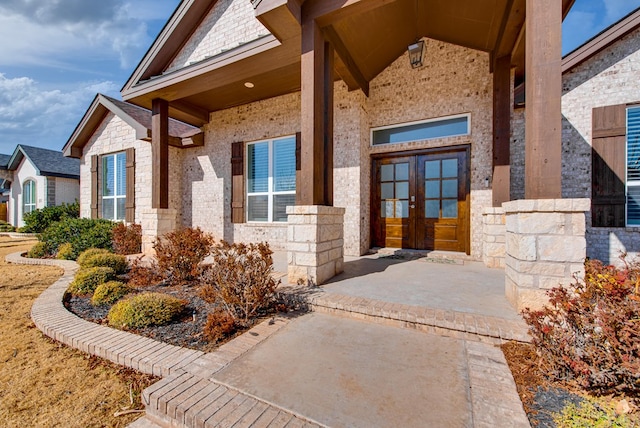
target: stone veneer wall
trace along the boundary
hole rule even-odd
[[[94,133],[91,139],[84,148],[83,157],[80,164],[80,217],[91,217],[91,156],[95,154],[99,155],[119,152],[131,147],[135,147],[135,196],[136,200],[135,215],[135,222],[140,224],[142,216],[142,210],[151,208],[151,143],[147,141],[137,140],[133,128],[113,113],[109,113]],[[180,176],[181,156],[177,148],[169,147],[169,168],[170,172],[169,193],[169,205],[179,213],[182,211],[182,193]]]
[[[252,3],[248,0],[218,0],[214,6],[167,69],[168,72],[181,68],[236,47],[271,33],[256,19]]]
[[[505,262],[506,220],[505,211],[502,207],[485,208],[483,215],[483,251],[482,255],[484,264],[488,267],[497,268],[505,268]]]

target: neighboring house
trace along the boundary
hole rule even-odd
[[[64,157],[62,152],[58,151],[24,145],[18,145],[7,163],[6,171],[9,172],[5,182],[10,182],[8,208],[8,222],[17,227],[24,226],[23,218],[24,214],[40,208],[75,202],[79,197],[79,160]]]
[[[10,185],[12,177],[12,173],[8,169],[8,165],[11,155],[0,154],[0,220],[6,222],[8,219],[8,205],[10,190]]]
[[[506,294],[517,307],[536,300],[550,284],[568,281],[587,255],[585,234],[593,244],[594,227],[585,230],[590,211],[590,131],[582,135],[583,147],[565,129],[570,120],[568,71],[562,91],[561,22],[574,1],[522,0],[494,2],[490,7],[473,0],[451,2],[248,0],[183,0],[121,91],[124,103],[99,96],[65,146],[64,154],[81,159],[81,211],[84,216],[107,216],[98,206],[111,205],[100,192],[104,159],[127,159],[127,150],[135,149],[134,198],[123,197],[132,214],[125,219],[142,223],[145,250],[149,250],[154,237],[180,226],[199,227],[226,241],[268,241],[273,248],[289,251],[289,281],[310,280],[321,283],[343,270],[343,255],[361,255],[373,247],[391,247],[454,252],[507,269]],[[149,120],[141,130],[107,104],[124,112],[133,104],[144,107]],[[514,108],[514,89],[526,82],[527,108]],[[575,165],[569,146],[581,149],[580,166]],[[96,105],[103,105],[110,113],[96,113]],[[571,67],[585,67],[589,58]]]

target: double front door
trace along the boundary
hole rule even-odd
[[[433,250],[443,250],[469,253],[469,191],[468,146],[441,151],[428,151],[382,157],[377,155],[373,160],[372,177],[372,228],[373,246]]]

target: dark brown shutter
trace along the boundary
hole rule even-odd
[[[596,227],[625,227],[625,206],[626,202],[625,191],[626,157],[626,105],[603,106],[592,110],[592,225]]]
[[[301,166],[301,132],[297,132],[296,135],[295,158],[296,158],[296,205],[301,205],[300,197],[301,197],[299,189],[302,181]]]
[[[237,142],[232,144],[232,155],[231,159],[232,177],[232,198],[231,203],[232,213],[231,217],[232,223],[245,223],[245,213],[244,209],[245,193],[244,162],[244,142]]]
[[[90,183],[91,189],[91,218],[95,219],[98,218],[98,202],[99,178],[98,171],[99,155],[91,155],[91,179]]]
[[[125,222],[130,223],[135,223],[135,148],[127,148],[125,154],[126,152],[126,189],[125,212]]]

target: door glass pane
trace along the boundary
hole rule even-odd
[[[384,199],[393,199],[394,197],[394,183],[392,182],[390,183],[381,183],[381,198]]]
[[[268,195],[258,195],[256,196],[248,196],[248,207],[247,209],[248,213],[248,221],[268,221]]]
[[[425,218],[439,218],[439,214],[440,202],[439,200],[426,200],[425,203]]]
[[[442,161],[442,177],[457,177],[458,173],[457,169],[458,167],[458,162],[457,158],[453,158],[455,159],[446,159]]]
[[[381,181],[393,181],[394,179],[394,165],[390,164],[384,164],[386,165],[381,165]]]
[[[426,161],[425,164],[425,178],[440,178],[440,163],[439,159],[434,161]]]
[[[458,194],[458,181],[459,180],[455,179],[442,180],[442,198],[457,198]]]
[[[382,201],[381,206],[381,217],[384,218],[393,218],[394,216],[394,202],[395,201],[392,200],[388,201]]]
[[[268,143],[259,143],[248,145],[248,193],[264,192],[268,192],[268,173],[269,175],[268,166],[269,162]]]
[[[278,192],[283,191],[294,191],[296,188],[296,177],[295,138],[289,138],[280,140],[273,141],[273,169],[274,191]]]
[[[395,195],[397,199],[408,199],[409,197],[409,183],[405,181],[406,182],[396,182],[395,186],[396,190],[396,195]]]
[[[442,217],[445,218],[457,218],[457,200],[453,199],[443,199],[442,202]]]
[[[428,198],[439,198],[440,196],[440,181],[438,180],[433,180],[431,181],[426,181],[425,184],[425,197]]]
[[[273,221],[278,222],[286,222],[288,218],[286,211],[286,207],[295,205],[296,194],[285,194],[283,195],[274,195],[273,212]]]
[[[408,180],[409,178],[409,167],[408,163],[399,163],[395,165],[395,179],[399,181],[402,180]]]
[[[408,218],[409,216],[408,207],[408,203],[407,199],[402,201],[396,201],[396,207],[395,217],[398,218]]]

